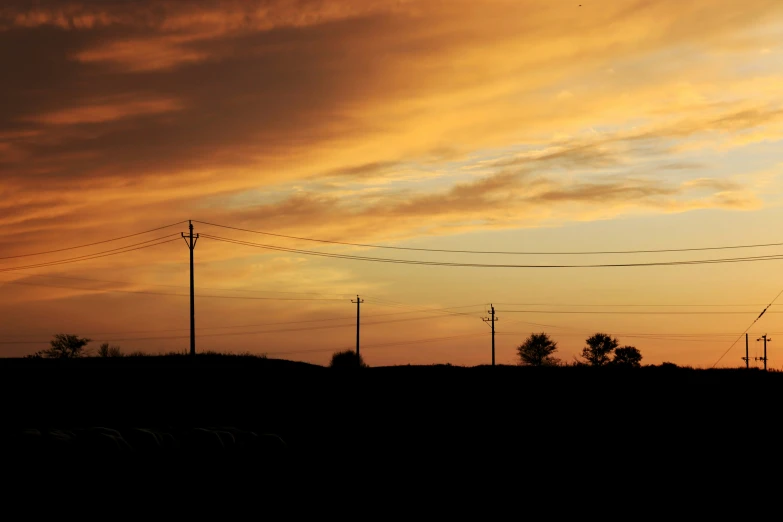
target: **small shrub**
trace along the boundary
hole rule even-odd
[[[367,367],[362,358],[362,357],[352,350],[346,350],[334,353],[330,362],[330,368],[336,368],[340,369],[349,368],[363,368]]]
[[[50,348],[37,352],[32,357],[57,358],[78,358],[84,356],[86,345],[92,340],[88,338],[80,338],[76,335],[70,334],[56,334],[50,342]]]
[[[109,343],[103,343],[99,348],[97,353],[98,357],[122,357],[123,355],[119,346],[115,345],[109,345]]]

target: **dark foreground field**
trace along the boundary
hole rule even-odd
[[[94,470],[114,479],[145,473],[145,483],[186,480],[203,488],[229,484],[247,487],[273,484],[294,488],[320,484],[344,484],[347,489],[392,482],[401,487],[420,482],[502,483],[512,479],[561,488],[603,484],[606,488],[629,487],[642,481],[664,489],[722,477],[733,477],[779,464],[779,405],[783,389],[783,374],[736,370],[695,370],[648,367],[636,370],[594,370],[587,368],[450,367],[446,366],[371,368],[354,371],[341,371],[287,361],[203,356],[193,361],[183,357],[161,357],[72,360],[0,360],[0,389],[3,397],[2,448],[6,474],[33,472],[39,477],[55,469]]]

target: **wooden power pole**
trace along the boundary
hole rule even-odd
[[[755,358],[758,360],[762,360],[764,365],[763,367],[764,371],[767,371],[767,342],[771,341],[772,340],[767,337],[767,333],[761,336],[763,337],[758,338],[757,341],[763,340],[764,341],[764,345],[763,351],[764,349],[764,355],[760,358]]]
[[[194,288],[194,250],[199,234],[194,235],[193,231],[194,229],[192,221],[189,221],[189,234],[187,237],[184,232],[181,234],[187,245],[190,251],[190,354],[193,358],[196,354],[195,347],[195,311]]]
[[[492,336],[492,366],[495,366],[495,323],[498,319],[495,316],[495,310],[493,305],[490,305],[490,310],[487,312],[490,314],[490,318],[483,318],[483,321],[489,322],[491,326]]]
[[[356,347],[357,365],[361,366],[360,351],[360,304],[365,301],[357,295],[356,301],[350,301],[357,304],[356,332]]]

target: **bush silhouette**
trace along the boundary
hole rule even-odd
[[[344,350],[333,354],[330,364],[330,368],[336,368],[340,369],[345,368],[363,368],[367,367],[362,358],[362,357],[352,350]]]
[[[92,340],[87,338],[81,338],[72,334],[56,334],[50,342],[50,348],[35,353],[34,357],[55,358],[77,358],[84,356],[84,347]]]
[[[637,368],[641,366],[642,355],[638,349],[632,346],[624,346],[615,350],[612,365],[626,367],[630,367]]]
[[[587,346],[583,348],[582,357],[589,366],[604,366],[610,363],[610,357],[619,344],[617,338],[611,338],[607,333],[597,333],[586,340]]]
[[[531,366],[554,366],[558,365],[560,361],[551,355],[557,350],[557,343],[550,339],[548,335],[543,332],[539,334],[532,334],[526,339],[524,343],[517,348],[517,352],[522,365]]]

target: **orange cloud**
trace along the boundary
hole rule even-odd
[[[71,125],[109,122],[126,118],[165,113],[180,110],[181,106],[177,101],[169,99],[160,99],[158,100],[134,100],[114,102],[98,102],[83,106],[68,108],[35,116],[34,121],[49,125]]]
[[[180,44],[176,38],[161,37],[161,38],[147,38],[138,40],[116,41],[107,44],[101,47],[83,50],[75,54],[75,60],[86,63],[99,63],[106,62],[115,64],[125,70],[136,71],[146,71],[167,69],[179,64],[196,62],[206,59],[210,54],[190,49]]]

